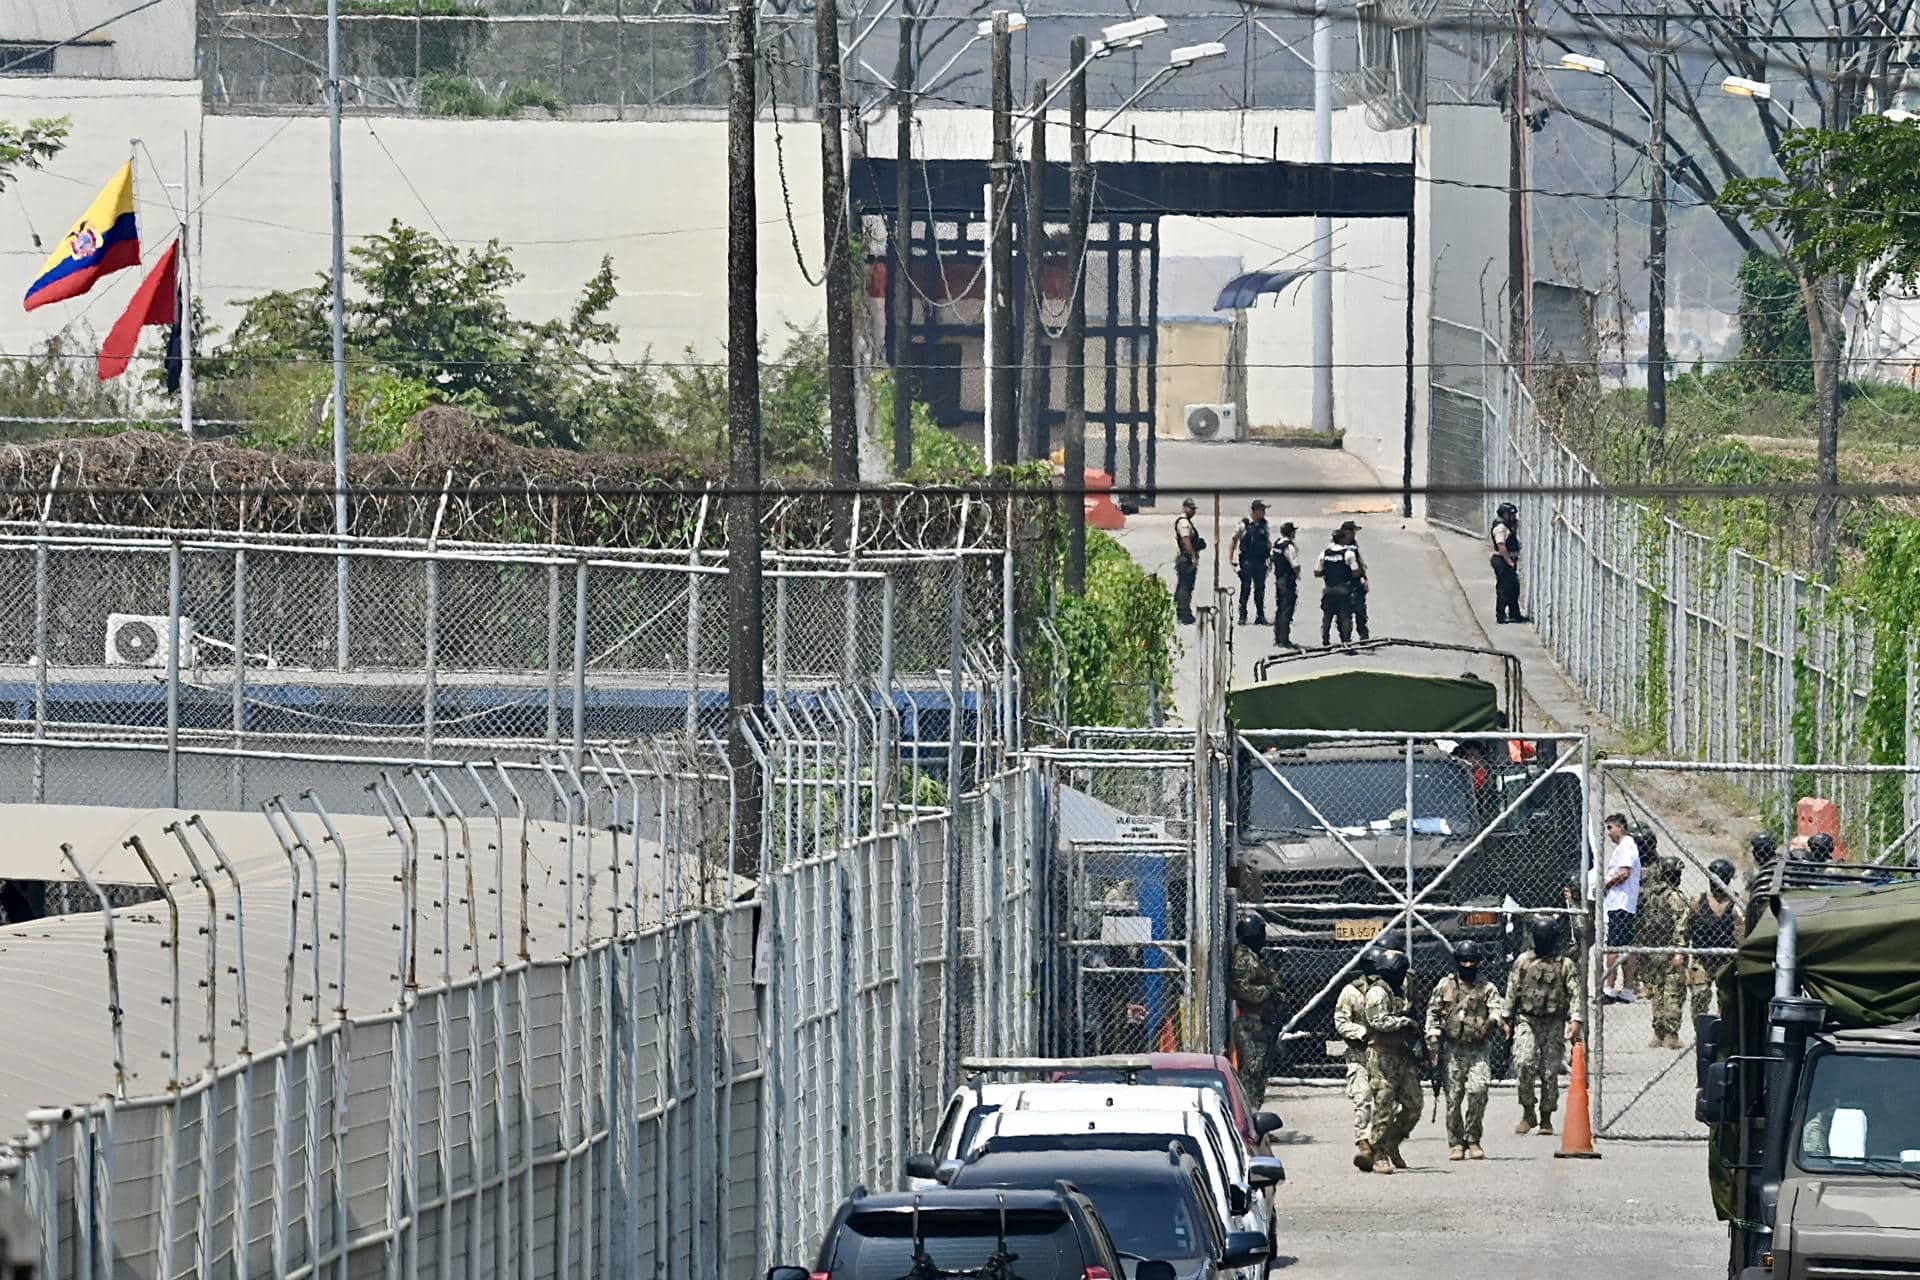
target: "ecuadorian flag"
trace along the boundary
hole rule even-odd
[[[139,264],[140,253],[134,201],[132,163],[128,163],[110,180],[44,264],[41,274],[27,290],[24,301],[25,310],[86,294],[104,275]]]

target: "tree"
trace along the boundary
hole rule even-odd
[[[32,120],[22,127],[0,119],[0,190],[5,190],[19,171],[40,168],[63,149],[69,126],[67,118]]]
[[[1853,288],[1852,275],[1823,267],[1798,251],[1797,231],[1791,222],[1746,219],[1743,202],[1724,198],[1795,163],[1794,110],[1832,130],[1845,130],[1875,103],[1889,102],[1905,70],[1896,60],[1915,13],[1916,0],[1893,0],[1872,7],[1833,0],[1755,0],[1732,6],[1717,0],[1662,0],[1658,25],[1624,18],[1614,0],[1570,0],[1564,12],[1577,36],[1560,27],[1545,41],[1569,54],[1604,51],[1620,76],[1619,87],[1647,113],[1655,57],[1669,58],[1667,171],[1673,184],[1714,209],[1741,249],[1783,260],[1792,271],[1807,312],[1815,399],[1819,483],[1837,486],[1844,312]],[[1728,102],[1721,85],[1728,76],[1767,83],[1770,93],[1749,99],[1755,134],[1744,137],[1708,107]],[[1813,505],[1811,558],[1823,574],[1833,573],[1837,506],[1828,493]],[[1647,155],[1649,139],[1592,113],[1555,101],[1554,110]]]
[[[1812,391],[1811,341],[1805,308],[1795,276],[1779,260],[1762,253],[1749,253],[1743,260],[1738,278],[1740,297],[1738,317],[1741,345],[1739,368],[1744,380],[1752,385],[1804,394]]]

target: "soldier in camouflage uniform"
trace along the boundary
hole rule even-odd
[[[1403,993],[1409,965],[1406,953],[1392,950],[1382,952],[1364,998],[1363,1020],[1368,1040],[1367,1066],[1374,1112],[1370,1139],[1374,1173],[1386,1174],[1408,1166],[1399,1148],[1417,1124],[1423,1096],[1415,1056],[1424,1057],[1420,1026],[1409,1014],[1409,1004]]]
[[[1370,1078],[1366,1069],[1367,1033],[1364,1017],[1366,992],[1372,981],[1378,954],[1377,948],[1369,947],[1359,956],[1353,976],[1337,996],[1333,1017],[1336,1034],[1343,1040],[1347,1098],[1354,1109],[1355,1167],[1364,1172],[1371,1172],[1373,1165],[1372,1133],[1373,1109]]]
[[[1479,975],[1480,949],[1474,941],[1461,941],[1453,949],[1456,972],[1441,979],[1434,987],[1427,1006],[1425,1034],[1429,1058],[1443,1053],[1449,1159],[1484,1159],[1481,1142],[1485,1109],[1490,1085],[1492,1038],[1505,1019],[1499,992]]]
[[[1267,1084],[1267,1056],[1271,1038],[1270,1021],[1279,987],[1278,977],[1260,955],[1265,941],[1265,922],[1257,916],[1247,915],[1237,923],[1229,994],[1237,1006],[1232,1035],[1237,1058],[1237,1073],[1248,1101],[1256,1107],[1265,1096]]]
[[[1636,921],[1636,946],[1687,948],[1692,908],[1680,886],[1682,867],[1677,858],[1659,861],[1650,892],[1643,892]],[[1681,949],[1643,955],[1638,990],[1649,999],[1653,1035],[1648,1047],[1682,1048],[1678,1032],[1686,1001],[1687,957]]]
[[[1522,1115],[1514,1132],[1552,1134],[1552,1117],[1559,1099],[1559,1079],[1567,1043],[1579,1037],[1580,978],[1575,960],[1561,953],[1561,926],[1552,919],[1539,919],[1532,925],[1532,949],[1522,953],[1510,968],[1505,1003]]]

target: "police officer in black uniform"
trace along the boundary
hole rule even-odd
[[[1523,623],[1531,620],[1520,612],[1520,585],[1518,570],[1521,547],[1517,507],[1510,502],[1503,502],[1497,508],[1495,521],[1490,530],[1491,546],[1490,563],[1496,579],[1496,623]]]
[[[1267,626],[1265,603],[1267,571],[1272,545],[1272,534],[1266,518],[1266,503],[1256,500],[1251,503],[1250,515],[1241,521],[1229,549],[1229,559],[1237,570],[1239,581],[1238,624],[1248,624],[1248,602],[1250,595],[1255,605],[1255,625]]]
[[[1272,560],[1275,588],[1275,644],[1277,648],[1295,650],[1300,647],[1291,640],[1291,629],[1296,609],[1300,571],[1300,554],[1295,540],[1296,526],[1290,521],[1278,525],[1279,539],[1272,548]]]
[[[1322,553],[1313,574],[1323,580],[1321,641],[1323,648],[1331,645],[1331,633],[1336,622],[1342,644],[1351,642],[1354,616],[1354,597],[1360,578],[1360,563],[1358,551],[1352,544],[1352,535],[1360,527],[1348,520],[1334,534],[1332,540]]]

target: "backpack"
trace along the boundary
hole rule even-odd
[[[1517,1012],[1531,1016],[1557,1017],[1567,1013],[1565,978],[1560,957],[1542,959],[1529,952],[1516,966],[1514,972],[1514,1007]]]

